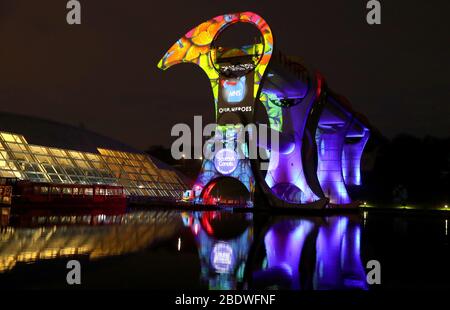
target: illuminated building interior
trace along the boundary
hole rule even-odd
[[[217,149],[213,159],[203,158],[203,166],[193,189],[197,201],[205,203],[203,194],[213,180],[225,176],[234,177],[245,185],[253,197],[257,189],[271,206],[288,207],[306,207],[323,208],[329,203],[333,205],[346,205],[352,203],[347,186],[361,186],[360,163],[363,150],[369,136],[371,127],[366,118],[354,110],[345,98],[329,89],[323,76],[307,68],[299,58],[284,55],[274,45],[274,36],[270,27],[262,17],[252,12],[243,12],[217,16],[195,27],[178,40],[166,53],[158,64],[159,68],[165,70],[179,63],[192,63],[201,67],[210,80],[214,101],[217,129],[208,144],[215,145],[219,143],[226,152]],[[246,125],[258,122],[258,111],[266,115],[264,123],[279,135],[279,148],[258,139],[258,147],[265,149],[270,156],[268,171],[260,170],[261,158],[249,158],[248,142],[237,139],[240,124]],[[223,31],[239,22],[253,25],[261,36],[255,39],[253,44],[231,47],[217,46],[216,41]],[[251,198],[247,205],[253,205]],[[237,154],[245,154],[237,159]]]
[[[180,198],[186,186],[180,177],[172,170],[158,167],[152,159],[144,153],[131,150],[115,150],[108,147],[116,147],[112,144],[102,143],[100,147],[91,146],[82,151],[69,148],[71,144],[64,147],[54,147],[53,142],[58,146],[58,139],[52,139],[55,141],[45,142],[46,146],[28,142],[28,136],[4,131],[0,129],[0,178],[14,178],[36,182],[76,184],[103,184],[123,186],[128,196],[151,197],[156,197],[172,199]],[[95,135],[89,134],[81,139],[95,145]],[[58,131],[67,130],[61,125]],[[17,128],[6,128],[12,130]],[[9,125],[5,124],[2,128]]]

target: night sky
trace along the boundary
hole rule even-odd
[[[82,25],[69,26],[66,22],[66,0],[0,0],[0,110],[36,116],[85,127],[143,149],[155,144],[171,145],[170,130],[173,124],[180,122],[192,123],[193,115],[203,115],[206,121],[213,122],[213,103],[208,80],[200,69],[190,65],[177,66],[165,72],[158,70],[156,64],[170,46],[189,29],[217,15],[247,10],[256,12],[266,19],[274,33],[277,47],[285,53],[302,57],[308,65],[320,71],[326,78],[331,88],[347,97],[355,108],[367,116],[373,125],[389,138],[403,132],[421,136],[428,134],[441,137],[449,136],[450,96],[449,84],[450,28],[450,4],[449,0],[435,1],[382,1],[382,25],[370,27],[366,22],[366,0],[350,1],[311,0],[231,1],[199,0],[195,1],[103,0],[82,1]]]

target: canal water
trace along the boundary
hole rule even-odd
[[[81,268],[81,284],[75,288],[98,289],[241,289],[337,290],[428,289],[450,289],[450,264],[448,226],[448,215],[417,214],[393,212],[362,211],[354,214],[325,216],[275,215],[260,213],[154,211],[132,211],[122,215],[39,216],[26,215],[13,219],[0,231],[0,289],[74,289],[66,281],[69,260],[79,260]],[[367,269],[367,263],[374,260],[379,262],[380,284],[368,284],[367,277],[374,279],[373,265]]]

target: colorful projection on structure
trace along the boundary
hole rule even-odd
[[[217,171],[224,175],[228,175],[234,171],[237,167],[238,161],[238,156],[236,152],[234,150],[225,148],[218,151],[214,158],[214,164]]]
[[[225,126],[231,122],[225,120],[227,115],[243,112],[245,119],[239,118],[240,123],[251,123],[254,109],[255,100],[260,93],[260,84],[272,54],[273,40],[272,32],[266,22],[258,14],[247,12],[218,16],[201,24],[188,32],[171,47],[158,64],[159,68],[166,69],[176,64],[183,63],[194,63],[201,67],[207,75],[210,81],[215,103],[216,117],[217,122],[221,124],[221,117],[225,117],[222,126],[217,130],[222,132],[225,137],[231,131],[234,135],[238,135],[233,126]],[[249,159],[245,158],[236,161],[230,151],[225,149],[215,155],[213,166],[205,159],[200,175],[196,183],[196,187],[204,188],[214,179],[223,175],[228,175],[237,170],[238,172],[234,176],[242,182],[252,192],[254,188],[254,179]],[[255,45],[236,49],[227,50],[220,47],[214,48],[212,43],[224,29],[238,22],[251,23],[257,27],[261,33],[264,42]],[[237,65],[224,61],[233,57],[252,55],[250,62]],[[227,143],[225,138],[218,138],[223,144]],[[235,149],[243,149],[245,145],[237,145]],[[216,133],[215,137],[221,136]],[[218,62],[219,57],[222,61]]]
[[[246,78],[244,75],[243,77],[231,79],[226,79],[222,81],[223,96],[225,101],[229,103],[238,103],[242,101],[243,100],[246,93]]]
[[[210,80],[216,107],[216,118],[218,113],[217,108],[219,88],[220,66],[212,61],[220,51],[211,49],[211,45],[221,32],[231,25],[240,22],[250,23],[256,26],[261,32],[264,42],[255,46],[254,52],[259,55],[252,59],[256,64],[252,71],[254,75],[254,98],[258,94],[259,86],[272,54],[273,44],[273,38],[271,30],[265,20],[256,14],[251,12],[243,12],[218,16],[192,29],[188,32],[171,47],[160,61],[158,67],[165,70],[176,64],[183,63],[194,63],[201,67],[207,75]]]
[[[266,199],[269,205],[279,207],[303,207],[324,208],[329,201],[336,206],[352,203],[346,186],[361,185],[360,164],[362,152],[369,136],[369,124],[352,110],[349,104],[329,90],[322,76],[306,69],[302,62],[293,57],[289,57],[274,49],[274,37],[268,23],[260,16],[252,11],[217,16],[193,28],[173,44],[158,63],[158,67],[164,70],[181,63],[197,64],[208,76],[213,94],[217,127],[215,133],[208,142],[209,153],[215,154],[213,159],[204,157],[202,167],[193,189],[195,202],[210,204],[213,200],[208,194],[216,180],[225,176],[234,178],[243,183],[253,198],[257,188],[260,195]],[[260,170],[262,158],[255,159],[248,156],[249,144],[237,138],[243,125],[255,124],[257,111],[264,111],[269,129],[279,135],[279,148],[270,143],[258,141],[259,145],[269,156],[267,170]],[[250,45],[228,47],[216,46],[217,39],[224,30],[237,23],[250,23],[260,32],[260,40]],[[348,136],[360,141],[348,143]],[[210,146],[222,146],[220,150]],[[248,205],[254,205],[251,197]],[[246,155],[237,157],[236,153]]]

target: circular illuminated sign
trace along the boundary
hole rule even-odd
[[[210,260],[211,258],[211,263],[216,272],[221,273],[229,273],[234,265],[234,261],[233,250],[231,246],[227,243],[223,242],[220,242],[215,244],[212,250]]]
[[[232,173],[236,168],[238,163],[238,157],[235,151],[230,149],[222,149],[217,152],[214,158],[214,164],[217,171],[224,175],[228,175]]]
[[[246,78],[244,75],[243,77],[237,78],[226,79],[221,81],[222,85],[222,94],[225,101],[231,104],[236,104],[241,102],[244,100],[246,93]]]

